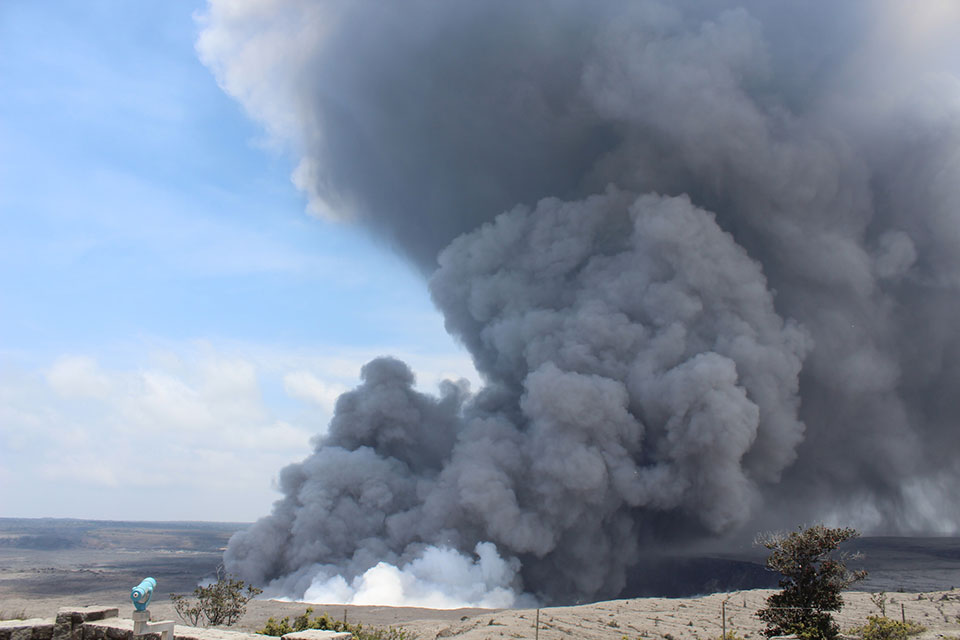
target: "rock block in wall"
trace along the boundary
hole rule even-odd
[[[3,621],[0,621],[0,640],[10,640],[12,636],[13,631],[19,629],[32,627],[32,621],[26,620],[7,620]]]
[[[54,640],[79,640],[79,638],[74,638],[74,626],[72,622],[72,614],[70,610],[61,608],[56,615],[54,633]]]
[[[133,636],[132,628],[131,631],[113,626],[109,626],[106,630],[106,637],[110,640],[130,640]],[[140,636],[146,638],[151,634],[145,634],[145,636]]]
[[[84,622],[96,621],[118,617],[119,612],[118,608],[112,607],[97,607],[86,607],[80,610]]]
[[[89,621],[83,624],[83,633],[82,640],[132,640],[134,620],[117,618],[112,618],[96,621]],[[157,638],[156,634],[148,634],[137,638],[147,640],[152,635]]]
[[[62,614],[69,614],[73,622],[81,623],[91,621],[95,621],[118,617],[119,611],[116,607],[89,606],[85,607],[66,607],[58,610],[58,622]]]
[[[53,631],[52,640],[82,640],[83,634],[83,625],[87,622],[118,617],[119,611],[117,607],[86,606],[88,607],[63,607],[58,610]]]
[[[214,628],[201,628],[178,625],[174,629],[175,640],[277,640],[276,638],[245,632]]]
[[[53,631],[54,623],[52,620],[37,618],[32,619],[0,621],[0,640],[50,640]]]
[[[55,627],[54,621],[47,621],[41,624],[38,624],[33,627],[32,640],[52,640]]]
[[[54,626],[53,636],[53,640],[81,640],[78,638],[73,638],[73,626],[68,617],[62,622],[59,616]],[[4,640],[1,637],[0,640]]]

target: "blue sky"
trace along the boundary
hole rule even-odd
[[[0,5],[0,318],[0,516],[159,519],[251,520],[266,513],[275,496],[270,483],[281,466],[308,454],[310,436],[323,431],[337,393],[356,383],[360,366],[370,357],[388,353],[409,360],[427,391],[444,375],[474,375],[465,354],[444,332],[421,277],[402,260],[349,224],[326,222],[306,214],[306,201],[289,180],[296,160],[261,130],[219,87],[194,50],[202,2],[173,1],[121,2],[8,0]],[[147,461],[156,472],[149,477],[138,472]]]

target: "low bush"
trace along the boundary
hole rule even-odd
[[[171,593],[170,598],[178,615],[183,622],[192,626],[212,626],[223,625],[230,626],[236,623],[245,613],[247,603],[262,591],[224,572],[222,565],[218,568],[216,581],[205,587],[199,586],[194,589],[194,599],[190,600],[187,596]]]
[[[850,635],[858,636],[863,640],[902,640],[910,636],[917,635],[925,631],[925,627],[917,623],[910,621],[903,622],[881,616],[868,616],[866,624],[849,630]]]
[[[267,621],[264,627],[256,632],[263,635],[280,636],[294,632],[312,629],[348,632],[352,634],[356,640],[416,640],[416,636],[408,631],[393,627],[365,627],[360,623],[355,624],[333,619],[326,613],[310,618],[313,608],[307,608],[304,613],[294,618],[292,624],[289,617],[285,617],[279,620],[271,617]]]

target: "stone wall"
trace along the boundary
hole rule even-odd
[[[138,636],[133,635],[134,620],[118,617],[118,608],[88,607],[61,608],[54,619],[37,619],[0,621],[0,640],[161,640],[158,633],[149,633]],[[180,625],[174,627],[174,640],[277,640],[269,636],[243,632],[217,629],[205,629]],[[350,633],[312,630],[283,636],[282,640],[347,640],[353,637]]]
[[[116,618],[118,614],[118,608],[86,607],[61,609],[54,620],[42,619],[12,620],[0,621],[0,640],[82,640],[82,628],[86,622],[102,620],[108,618]]]
[[[25,620],[0,621],[0,640],[51,640],[54,633],[54,621],[41,619],[28,619]]]

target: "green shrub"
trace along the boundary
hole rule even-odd
[[[865,640],[902,640],[907,637],[920,634],[926,630],[925,626],[909,621],[903,622],[881,616],[868,616],[866,624],[852,629],[848,632]]]
[[[408,631],[393,627],[382,628],[378,627],[365,628],[361,623],[354,624],[333,619],[326,613],[310,618],[313,608],[307,608],[305,612],[293,619],[292,624],[288,616],[278,620],[271,617],[267,621],[264,627],[256,632],[263,635],[279,636],[298,631],[312,629],[348,632],[352,634],[356,640],[416,640],[416,636]]]
[[[768,568],[781,573],[780,586],[782,590],[766,598],[766,606],[755,614],[768,625],[763,632],[766,637],[795,634],[803,640],[834,640],[840,632],[832,617],[831,612],[839,611],[844,603],[840,593],[853,583],[866,577],[866,571],[851,571],[846,566],[846,561],[852,558],[843,553],[833,554],[841,543],[859,535],[856,530],[848,528],[828,528],[820,524],[787,534],[773,533],[760,536],[756,542],[771,551],[766,563]]]
[[[255,632],[259,634],[279,637],[295,631],[295,630],[290,624],[288,616],[278,621],[271,616],[266,622],[264,627]]]

